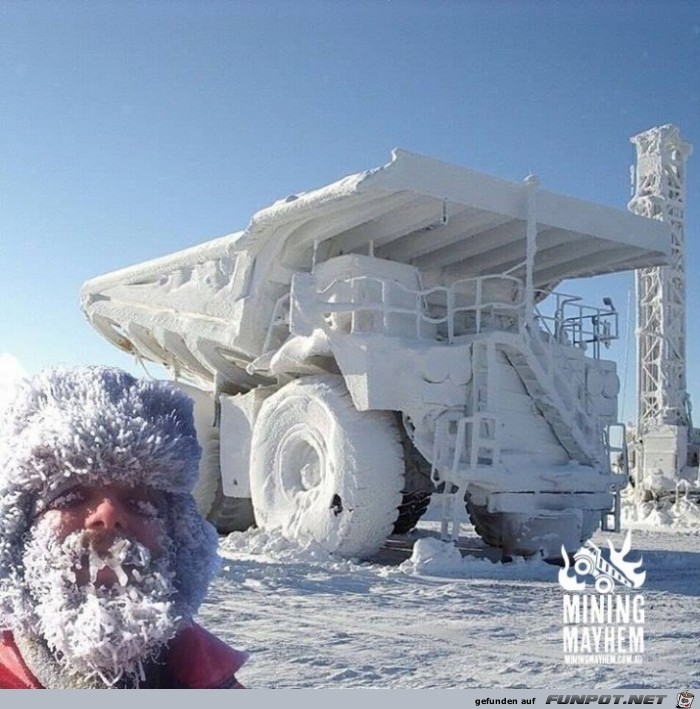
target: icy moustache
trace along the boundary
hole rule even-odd
[[[175,612],[173,599],[175,592],[170,562],[172,552],[166,541],[162,553],[152,556],[145,546],[123,537],[112,538],[109,548],[102,553],[90,541],[100,541],[89,533],[76,532],[59,541],[45,525],[39,524],[28,542],[24,558],[26,587],[36,602],[24,619],[27,630],[42,636],[56,657],[73,670],[88,675],[99,674],[107,684],[112,684],[124,674],[138,673],[142,660],[154,655],[162,645],[174,636],[180,619]],[[110,580],[102,584],[100,576],[105,576]],[[102,569],[112,570],[106,575]]]

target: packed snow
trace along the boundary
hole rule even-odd
[[[625,525],[632,529],[663,529],[673,531],[689,531],[700,528],[700,505],[688,497],[681,496],[678,500],[674,502],[667,498],[654,502],[650,501],[641,503],[637,505],[630,505],[623,508]]]
[[[222,568],[201,611],[201,622],[233,645],[251,653],[251,661],[239,672],[241,681],[252,687],[283,688],[336,688],[359,687],[387,688],[544,687],[686,687],[700,684],[700,656],[698,652],[700,576],[700,524],[653,526],[650,515],[643,530],[640,512],[632,537],[632,550],[642,556],[647,573],[645,587],[645,654],[641,665],[572,666],[564,664],[562,645],[562,590],[557,581],[559,568],[539,560],[495,563],[484,557],[485,547],[465,520],[459,545],[474,551],[463,557],[453,545],[439,540],[439,508],[433,505],[415,531],[403,538],[405,550],[386,547],[367,563],[336,558],[312,543],[304,549],[271,533],[254,530],[221,538]],[[597,543],[609,538],[620,549],[625,534],[597,533]]]

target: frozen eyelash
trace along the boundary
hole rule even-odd
[[[152,502],[148,500],[143,500],[137,499],[132,501],[132,504],[139,514],[149,517],[157,517],[159,513],[158,509]]]
[[[84,499],[82,493],[75,491],[70,491],[66,493],[59,495],[47,504],[47,508],[56,509],[62,509],[76,502],[82,501]]]

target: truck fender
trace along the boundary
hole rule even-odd
[[[263,401],[277,390],[278,386],[267,386],[256,388],[244,394],[228,395],[224,394],[220,395],[220,464],[223,494],[228,497],[247,498],[251,497],[249,473],[252,433],[254,424]]]

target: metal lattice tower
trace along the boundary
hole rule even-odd
[[[671,231],[671,252],[669,265],[638,270],[636,278],[637,297],[638,357],[638,434],[642,436],[661,426],[688,427],[690,423],[686,403],[686,285],[685,262],[685,164],[692,151],[692,146],[681,139],[678,128],[669,124],[646,131],[631,138],[637,149],[637,165],[634,195],[628,206],[632,212],[667,223]]]

